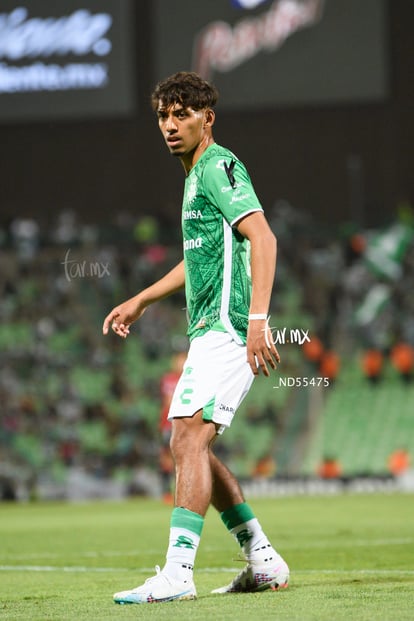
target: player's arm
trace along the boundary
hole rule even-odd
[[[239,232],[251,242],[251,259],[252,293],[250,309],[250,314],[268,314],[276,267],[277,247],[276,238],[269,226],[263,212],[258,211],[250,214],[235,224]],[[280,357],[271,337],[266,319],[253,319],[249,321],[247,336],[247,353],[248,361],[254,374],[257,375],[260,367],[265,376],[270,376],[268,365],[273,369],[277,368],[275,363],[280,361]]]
[[[142,316],[148,306],[182,289],[185,284],[185,280],[184,261],[182,261],[163,277],[152,285],[140,292],[138,294],[112,309],[105,319],[103,325],[103,334],[107,335],[110,325],[115,333],[121,337],[126,338],[129,333],[129,328],[131,324]]]

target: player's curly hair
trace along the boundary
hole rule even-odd
[[[167,108],[177,103],[181,104],[185,108],[190,107],[196,110],[214,107],[218,99],[218,91],[214,85],[204,80],[196,72],[186,72],[182,71],[174,74],[157,84],[151,96],[151,103],[155,112],[158,108],[160,100],[163,106]]]

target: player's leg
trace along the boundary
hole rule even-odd
[[[161,483],[162,496],[164,503],[172,505],[173,503],[173,487],[174,463],[170,448],[170,443],[171,431],[167,432],[163,432],[162,440],[159,451],[159,471]]]
[[[172,427],[171,450],[175,463],[176,480],[175,491],[175,507],[172,513],[169,543],[166,560],[163,572],[175,578],[183,581],[192,579],[193,568],[206,512],[210,504],[212,492],[212,478],[209,455],[209,447],[216,434],[216,425],[212,422],[203,420],[202,411],[198,411],[194,416],[174,419]]]
[[[172,427],[171,450],[175,462],[176,476],[175,507],[171,515],[169,543],[166,558],[166,562],[162,570],[157,569],[157,575],[147,580],[145,584],[132,590],[115,594],[114,599],[118,604],[163,602],[180,599],[191,599],[197,596],[193,580],[193,568],[203,526],[205,514],[210,503],[212,488],[212,479],[209,456],[209,446],[216,433],[216,425],[210,421],[206,422],[202,420],[202,411],[198,411],[194,416],[174,419]]]
[[[275,589],[287,586],[289,577],[289,570],[287,564],[272,546],[249,505],[245,501],[240,486],[237,480],[223,463],[210,451],[210,461],[213,483],[212,505],[219,511],[224,524],[237,541],[247,562],[246,566],[230,584],[212,591],[218,593],[252,591],[257,591],[269,588]]]
[[[206,421],[202,419],[203,412],[199,411],[191,417],[173,419],[172,435],[170,445],[175,464],[176,480],[175,505],[181,507],[185,507],[203,516],[205,515],[210,504],[212,492],[212,475],[210,461],[210,445],[216,436],[216,425],[211,421]]]
[[[213,442],[210,446],[209,456],[210,466],[213,481],[211,503],[220,514],[233,506],[244,502],[244,497],[240,486],[236,478],[220,459],[213,453]]]

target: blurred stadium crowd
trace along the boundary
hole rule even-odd
[[[0,324],[0,492],[3,498],[109,496],[160,493],[158,462],[160,441],[159,418],[161,405],[160,380],[169,367],[172,352],[187,349],[184,295],[178,295],[148,310],[125,342],[101,332],[103,316],[115,305],[160,277],[181,259],[180,236],[149,215],[138,219],[129,213],[120,214],[112,224],[86,224],[72,211],[62,211],[47,227],[31,219],[16,219],[1,228]],[[351,365],[364,382],[379,386],[391,367],[404,385],[411,382],[414,364],[414,214],[410,205],[401,205],[387,224],[375,231],[351,224],[333,232],[285,201],[277,201],[267,215],[279,242],[277,281],[272,302],[271,323],[277,335],[283,328],[309,331],[310,341],[300,344],[278,343],[283,358],[282,373],[294,377],[315,375],[330,378],[329,392],[336,390],[342,371]],[[270,399],[257,398],[248,407],[241,423],[246,432],[235,434],[223,448],[239,475],[263,477],[285,473],[280,449],[269,443],[269,437],[285,438],[294,394],[308,389],[288,387]],[[257,452],[255,464],[248,461],[248,437],[259,437],[262,430],[268,444]]]

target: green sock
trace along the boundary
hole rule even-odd
[[[221,518],[225,525],[228,530],[230,531],[234,528],[250,520],[256,518],[252,510],[246,502],[242,502],[244,503],[237,504],[221,513]]]
[[[204,518],[200,515],[187,509],[180,507],[175,507],[172,512],[170,523],[171,528],[175,527],[178,528],[184,528],[191,531],[201,537],[201,534],[204,522]]]

